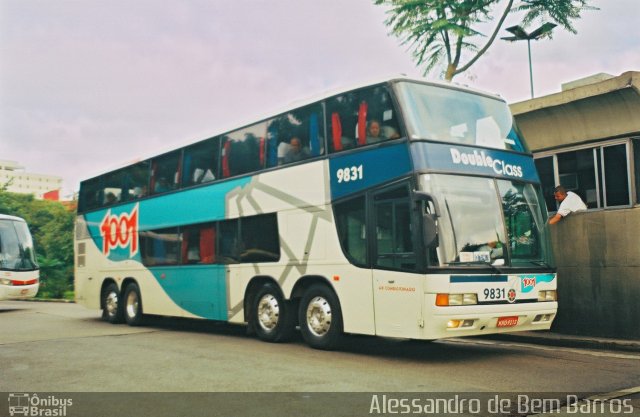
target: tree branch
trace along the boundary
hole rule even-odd
[[[488,41],[484,47],[478,51],[478,53],[466,64],[462,67],[455,70],[452,75],[456,75],[465,71],[471,67],[488,49],[495,39],[507,16],[511,10],[513,5],[513,0],[509,0],[509,1],[493,33]]]

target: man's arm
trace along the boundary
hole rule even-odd
[[[561,214],[557,213],[555,216],[550,219],[549,220],[549,224],[555,224],[562,220],[563,216]]]

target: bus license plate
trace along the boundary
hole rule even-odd
[[[517,325],[518,323],[518,316],[509,316],[507,317],[502,317],[498,318],[497,325],[497,327],[512,327]]]

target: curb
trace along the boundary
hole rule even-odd
[[[640,353],[640,340],[634,340],[612,339],[583,336],[576,336],[560,334],[548,332],[521,332],[523,333],[501,334],[497,334],[484,336],[484,338],[515,342],[531,343],[543,345],[562,347],[579,348],[603,350],[632,352],[636,352]]]
[[[60,299],[52,299],[38,298],[16,299],[10,299],[10,298],[6,300],[8,301],[12,301],[29,302],[42,302],[63,303],[67,303],[71,304],[76,302],[74,300]]]

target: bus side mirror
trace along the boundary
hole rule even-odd
[[[439,216],[440,218],[440,210],[437,201],[432,194],[427,192],[414,190],[413,193],[414,201],[420,204],[423,220],[422,224],[423,226],[422,234],[424,243],[426,249],[431,249],[438,246],[438,233],[436,221]]]
[[[436,219],[435,215],[431,214],[425,214],[423,217],[423,236],[425,248],[430,249],[434,248],[438,246],[438,233],[437,228]]]
[[[429,193],[421,191],[413,191],[413,195],[416,202],[424,202],[425,206],[429,205],[429,202],[432,208],[436,218],[440,216],[440,212],[439,207],[435,198]]]

